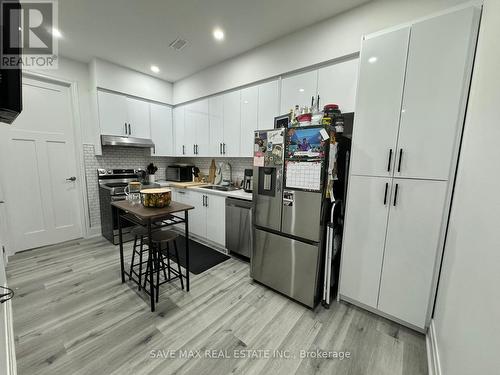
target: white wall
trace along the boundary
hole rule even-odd
[[[168,104],[172,104],[172,93],[173,87],[172,83],[132,70],[120,66],[100,59],[94,59],[90,65],[92,86],[106,89],[150,100]]]
[[[448,8],[464,1],[460,0],[378,0],[359,7],[264,45],[225,62],[206,69],[191,76],[174,83],[174,105],[283,74],[288,72],[340,58],[359,52],[362,35],[409,21]]]
[[[437,345],[443,375],[498,374],[500,370],[500,238],[498,234],[500,227],[500,87],[500,46],[497,39],[500,34],[500,2],[496,0],[485,0],[474,72],[453,204],[434,319]]]

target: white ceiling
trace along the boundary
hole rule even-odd
[[[59,43],[59,54],[88,63],[95,56],[153,76],[149,65],[154,64],[160,67],[161,71],[157,76],[169,81],[175,81],[282,36],[367,2],[371,0],[101,0],[59,0],[59,28],[64,36]],[[182,51],[175,51],[168,45],[178,37],[188,40],[189,44]],[[225,31],[226,37],[222,43],[216,42],[212,36],[212,31],[217,25]]]

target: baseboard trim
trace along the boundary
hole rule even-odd
[[[427,353],[428,369],[429,375],[442,375],[439,357],[435,327],[434,320],[431,321],[429,328],[426,335],[426,347]]]
[[[100,236],[102,235],[100,226],[96,227],[87,228],[87,232],[85,238],[87,239]]]

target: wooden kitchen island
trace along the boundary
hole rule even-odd
[[[184,229],[186,260],[185,273],[186,289],[189,293],[190,288],[189,261],[189,236],[188,211],[194,209],[194,206],[172,201],[168,207],[162,208],[147,208],[140,204],[133,204],[127,200],[123,200],[110,203],[118,209],[119,246],[120,252],[120,262],[122,283],[126,282],[126,276],[131,276],[125,271],[124,262],[123,245],[122,222],[124,220],[146,227],[148,231],[148,264],[149,280],[153,281],[153,269],[152,262],[153,256],[152,251],[153,247],[152,242],[152,230],[182,223],[184,223]],[[150,297],[151,311],[155,312],[154,283],[150,281],[149,286],[149,293]],[[184,218],[179,214],[184,213]]]

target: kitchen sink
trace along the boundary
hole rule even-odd
[[[225,186],[214,185],[211,185],[207,186],[203,186],[200,188],[206,189],[222,191],[230,191],[239,190],[235,187]]]

